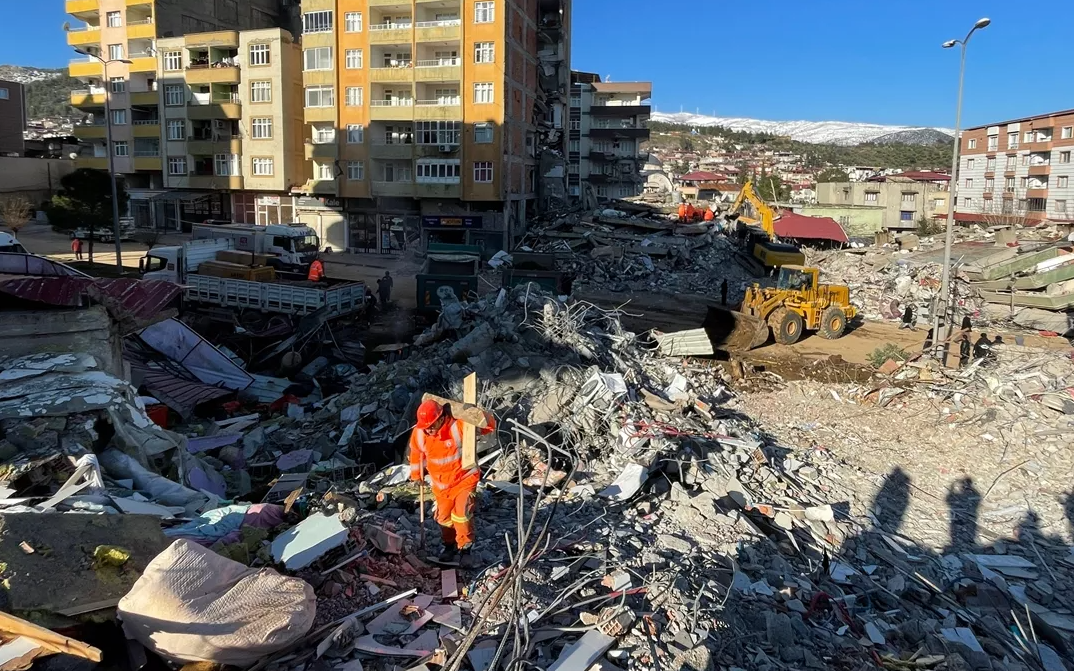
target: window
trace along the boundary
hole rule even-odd
[[[474,104],[486,104],[494,102],[493,83],[474,83]]]
[[[963,199],[964,203],[963,203],[966,208],[969,208],[973,206],[973,198],[969,197],[966,197]]]
[[[185,176],[187,173],[187,161],[185,156],[183,157],[169,157],[168,164],[169,175],[178,176]]]
[[[460,161],[451,159],[419,159],[417,166],[417,183],[460,183]]]
[[[324,32],[328,32],[332,31],[333,25],[333,12],[329,10],[304,13],[302,17],[303,29],[304,34]]]
[[[1027,154],[1022,156],[1022,160],[1021,162],[1022,166],[1028,166],[1030,163],[1030,155]]]
[[[1017,161],[1016,160],[1016,156],[1008,156],[1006,164],[1006,170],[1010,171],[1015,169]]]
[[[581,108],[581,96],[572,96],[570,99],[570,107]]]
[[[264,118],[254,118],[251,121],[252,137],[254,139],[268,139],[272,137],[272,117],[266,117]]]
[[[1025,131],[1024,134],[1024,138],[1023,138],[1025,143],[1031,143],[1033,140],[1033,135],[1032,131]]]
[[[304,71],[328,70],[332,69],[332,51],[330,47],[318,47],[304,50]]]
[[[878,202],[879,192],[866,192],[864,200],[868,203],[873,201],[873,203]]]
[[[106,13],[107,22],[107,26],[113,28],[122,26],[122,17],[121,12],[117,11],[111,11]]]
[[[110,79],[110,89],[112,93],[124,93],[126,90],[126,80],[122,77],[114,77]]]
[[[975,139],[969,139],[968,142],[968,149],[976,149],[977,147],[977,140]]]
[[[251,81],[251,86],[250,99],[252,103],[264,103],[271,102],[272,96],[272,82],[269,80]]]
[[[580,131],[581,123],[580,119],[571,119],[569,122],[569,131]]]
[[[351,124],[347,126],[347,144],[362,144],[364,141],[364,126],[359,124]]]
[[[493,180],[493,162],[474,162],[474,183],[491,183]]]
[[[477,42],[475,45],[475,49],[474,62],[478,64],[495,62],[495,42]]]
[[[1055,210],[1058,213],[1065,214],[1067,211],[1067,200],[1054,200]]]
[[[424,121],[418,123],[418,144],[427,145],[457,145],[461,143],[461,122],[455,121]]]
[[[1019,186],[1024,189],[1027,188],[1028,184],[1028,177],[1022,176],[1019,181]]]
[[[408,125],[384,126],[384,137],[383,144],[388,145],[406,145],[413,144],[413,126]]]
[[[1018,148],[1019,144],[1018,139],[1018,132],[1009,132],[1007,135],[1007,145],[1008,149],[1013,149]]]
[[[360,12],[347,12],[345,15],[345,32],[351,33],[362,32],[363,28],[363,14]]]
[[[1005,179],[1005,192],[1013,193],[1015,189],[1015,177],[1010,177]]]
[[[1069,182],[1069,176],[1059,176],[1058,179],[1058,188],[1068,188]]]
[[[348,161],[347,166],[347,172],[348,180],[355,181],[364,180],[364,161]]]
[[[973,186],[973,179],[968,177],[965,181],[965,187],[968,188],[972,188]],[[904,199],[903,197],[904,203],[906,200],[906,194],[904,194]]]
[[[939,199],[934,199],[933,204],[933,209],[940,209],[944,207],[945,203],[944,199],[941,199],[937,198]]]
[[[241,173],[238,168],[238,159],[237,155],[225,154],[216,154],[214,162],[215,174],[218,176],[237,176]]]
[[[991,157],[987,159],[986,166],[986,171],[994,171],[996,167],[996,157]]]
[[[904,192],[901,199],[903,203],[915,203],[917,194],[913,192]],[[967,180],[969,186],[972,184],[972,179]]]
[[[178,71],[182,70],[182,51],[168,51],[163,53],[162,58],[164,71]]]
[[[112,121],[111,119],[113,125],[127,125],[127,110],[123,109],[119,109],[117,110],[112,110]]]
[[[900,221],[906,222],[909,221],[913,221],[914,217],[914,211],[900,211]]]
[[[988,142],[987,146],[989,151],[995,151],[998,147],[998,136],[988,136]]]
[[[129,147],[127,141],[117,141],[113,143],[114,155],[118,157],[124,157],[129,156]]]
[[[1061,132],[1061,139],[1071,139],[1074,135],[1074,126],[1068,126],[1066,127],[1062,127]]]
[[[249,64],[252,66],[262,66],[270,64],[270,44],[252,44],[249,49],[250,53]]]
[[[124,50],[122,44],[112,44],[108,46],[109,56],[109,60],[119,60],[124,58]]]
[[[346,52],[346,59],[345,61],[347,69],[359,69],[363,68],[363,49],[348,49]]]
[[[313,86],[305,88],[305,107],[329,107],[334,106],[334,88],[331,86]]]
[[[331,124],[317,123],[312,125],[312,140],[313,144],[333,144],[336,140],[335,127]]]
[[[165,104],[169,106],[180,106],[184,104],[185,100],[184,87],[181,85],[165,85]]]
[[[326,163],[314,162],[314,173],[315,179],[323,181],[327,180],[330,181],[335,179],[335,174],[332,163]]]
[[[345,104],[348,106],[361,106],[363,103],[363,87],[346,87],[345,94]]]
[[[492,1],[480,1],[475,3],[475,23],[492,23],[495,19],[495,3]]]
[[[975,159],[967,159],[966,164],[966,169],[969,170],[973,170],[975,165]]]
[[[252,168],[254,176],[272,176],[274,173],[274,158],[252,158]]]
[[[994,178],[985,178],[985,192],[989,192],[993,191],[994,187]]]
[[[170,141],[181,141],[185,139],[186,135],[186,124],[185,120],[169,120],[167,123],[167,139]]]
[[[485,144],[493,142],[493,123],[483,122],[474,124],[474,142],[477,144]]]
[[[570,140],[568,147],[570,153],[580,153],[580,140]]]

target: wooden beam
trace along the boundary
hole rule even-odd
[[[429,393],[424,393],[422,397],[422,401],[429,400],[435,401],[442,405],[448,405],[451,409],[453,417],[461,420],[466,424],[471,424],[478,428],[486,428],[488,425],[483,409],[475,405],[456,400],[448,399]]]
[[[476,454],[476,427],[472,423],[466,422],[463,426],[462,467],[465,471],[477,467]],[[464,379],[463,400],[465,404],[476,406],[477,398],[477,377],[476,372],[470,374]]]
[[[100,650],[79,641],[66,637],[22,619],[0,611],[0,630],[8,639],[23,636],[53,651],[85,658],[94,662],[100,662],[103,657]]]

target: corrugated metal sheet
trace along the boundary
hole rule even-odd
[[[181,293],[181,287],[172,283],[157,280],[121,279],[106,279],[68,276],[64,277],[29,277],[0,279],[0,293],[19,298],[23,300],[56,306],[79,307],[90,301],[103,304],[112,317],[131,328],[142,327],[158,319],[161,314]]]
[[[842,243],[847,243],[849,239],[842,227],[833,219],[826,217],[811,217],[798,214],[785,210],[774,222],[774,228],[777,235],[782,238],[807,239],[822,239]]]
[[[215,387],[195,381],[186,380],[165,371],[147,369],[143,371],[142,383],[152,395],[186,419],[191,417],[196,406],[202,403],[226,397],[235,393],[230,390]]]

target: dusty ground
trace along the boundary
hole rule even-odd
[[[67,234],[54,231],[50,226],[34,222],[28,225],[19,233],[18,238],[21,243],[29,252],[50,258],[56,261],[68,263],[74,260],[75,256],[71,249],[71,240]],[[123,267],[136,268],[148,249],[146,245],[135,241],[122,242],[123,256]],[[94,259],[96,263],[115,265],[115,244],[94,241]],[[159,246],[177,244],[190,237],[187,235],[166,235],[161,237],[157,244]],[[83,251],[84,259],[88,257],[88,242]]]

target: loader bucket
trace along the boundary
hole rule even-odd
[[[769,338],[769,329],[767,323],[762,319],[736,311],[719,307],[709,306],[703,326],[714,348],[732,351],[745,351],[763,346]]]

